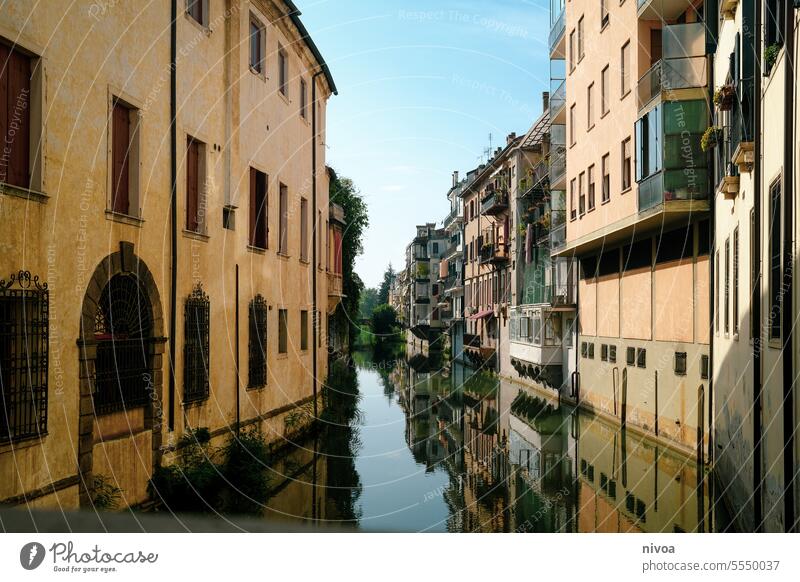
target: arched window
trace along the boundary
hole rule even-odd
[[[95,317],[95,329],[94,338],[97,343],[97,353],[95,363],[95,387],[93,396],[96,413],[100,414],[144,406],[149,400],[152,384],[152,351],[153,346],[152,329],[152,312],[148,296],[136,277],[130,274],[118,274],[111,278],[102,293]]]
[[[9,281],[0,280],[0,443],[44,435],[47,430],[48,337],[49,295],[46,283],[40,283],[38,276],[32,277],[29,271],[22,271],[12,274]]]
[[[267,359],[266,355],[267,339],[267,305],[262,295],[258,295],[250,302],[249,315],[249,354],[248,385],[249,389],[263,388],[266,384],[267,378]]]
[[[183,398],[184,402],[199,402],[209,397],[209,360],[210,326],[210,302],[208,297],[202,289],[202,284],[198,283],[187,299],[185,305],[184,370],[184,391]]]

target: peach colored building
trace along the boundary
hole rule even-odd
[[[685,1],[663,2],[657,0],[584,2],[567,1],[562,21],[555,17],[551,45],[551,59],[565,58],[564,107],[552,113],[553,126],[564,125],[566,161],[564,185],[567,201],[566,242],[557,255],[579,258],[578,305],[578,343],[579,401],[584,405],[628,427],[657,436],[678,447],[707,455],[711,410],[709,350],[710,312],[710,184],[707,157],[699,145],[709,122],[708,69],[701,9]]]

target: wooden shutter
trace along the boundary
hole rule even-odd
[[[249,240],[251,246],[256,246],[256,226],[257,222],[256,218],[258,211],[257,205],[256,184],[256,171],[254,168],[250,168],[250,209],[249,216],[250,220],[249,223],[250,229]]]
[[[6,158],[0,164],[0,181],[26,188],[30,187],[29,165],[30,121],[31,94],[30,89],[30,58],[5,46],[0,45],[0,103],[0,136],[4,147],[10,149],[6,153]]]
[[[115,101],[113,108],[112,125],[112,206],[113,211],[125,214],[129,214],[129,159],[130,137],[129,109],[120,103]]]
[[[307,200],[303,198],[301,201],[301,255],[302,260],[307,260],[308,256],[308,204]]]
[[[187,150],[187,213],[186,226],[187,230],[194,232],[199,232],[199,227],[198,209],[199,207],[199,143],[188,137]]]
[[[282,185],[280,187],[280,230],[279,237],[280,235],[279,251],[283,253],[288,253],[288,190],[286,186]]]

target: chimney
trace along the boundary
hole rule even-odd
[[[517,136],[515,132],[511,132],[513,133],[508,134],[507,139],[507,145],[509,145],[515,140]]]
[[[458,185],[459,181],[459,173],[457,170],[453,172],[453,187],[455,187]]]
[[[549,92],[546,91],[542,93],[543,111],[544,112],[548,111],[549,107]]]

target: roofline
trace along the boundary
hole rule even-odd
[[[314,57],[318,63],[322,72],[333,95],[338,95],[338,91],[329,68],[316,45],[302,22],[300,18],[301,12],[294,3],[293,0],[283,0],[289,8],[289,17],[297,28],[302,38]]]
[[[486,176],[496,169],[498,163],[504,160],[508,157],[508,154],[520,144],[525,136],[518,136],[513,140],[496,156],[481,170],[470,185],[462,191],[462,195],[473,192],[474,185],[482,181]]]

